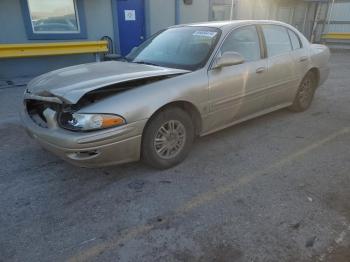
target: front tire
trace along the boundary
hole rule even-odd
[[[147,164],[158,169],[166,169],[175,166],[184,160],[187,156],[193,143],[194,137],[194,126],[190,116],[182,109],[176,107],[172,107],[161,111],[150,120],[145,129],[142,141],[142,160]]]
[[[317,85],[317,80],[315,74],[312,72],[308,72],[304,78],[303,79],[299,87],[295,98],[293,102],[292,106],[289,107],[290,110],[296,112],[302,112],[308,109],[310,106],[312,102],[315,92]]]

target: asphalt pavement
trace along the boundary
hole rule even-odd
[[[89,169],[74,167],[42,149],[37,143],[28,137],[21,125],[18,113],[24,86],[0,88],[0,261],[201,261],[323,261],[350,262],[350,53],[333,53],[331,60],[331,73],[329,79],[318,90],[311,108],[303,113],[292,113],[287,110],[281,110],[224,130],[197,140],[188,159],[177,167],[164,171],[156,171],[140,163],[105,168]]]

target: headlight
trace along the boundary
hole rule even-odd
[[[58,120],[60,126],[63,128],[75,131],[89,131],[103,129],[120,126],[126,123],[124,119],[118,115],[106,114],[90,114],[68,113],[61,113]]]

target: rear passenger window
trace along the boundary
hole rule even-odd
[[[259,37],[256,30],[255,26],[246,26],[241,28],[235,29],[225,40],[221,48],[221,53],[229,51],[238,52],[244,57],[245,61],[255,61],[261,58],[260,52],[260,48]]]
[[[301,47],[301,43],[299,38],[296,34],[296,33],[291,30],[288,29],[288,33],[290,37],[293,49],[293,50],[298,49],[302,48]]]
[[[276,25],[263,25],[262,27],[265,38],[267,48],[267,52],[269,57],[277,55],[288,52],[292,50],[291,42],[287,32],[287,29],[285,27]]]

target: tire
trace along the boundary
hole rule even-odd
[[[312,102],[315,92],[317,85],[317,80],[315,74],[312,72],[308,72],[301,82],[294,100],[292,106],[289,107],[290,110],[294,112],[302,112],[308,109],[310,106]]]
[[[175,166],[184,160],[187,156],[193,143],[195,134],[194,127],[191,117],[182,109],[175,107],[171,107],[161,111],[149,120],[151,121],[146,125],[142,140],[141,159],[147,164],[158,169],[166,169]]]

